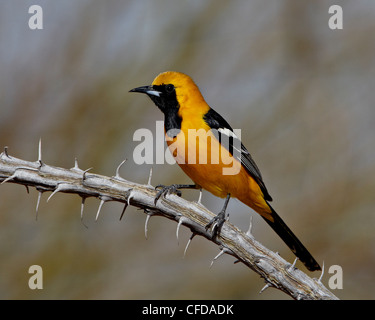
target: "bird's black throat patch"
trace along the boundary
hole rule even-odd
[[[150,95],[151,99],[155,104],[163,113],[165,117],[164,122],[166,132],[169,137],[174,138],[180,132],[181,128],[182,118],[179,116],[178,111],[180,106],[177,100],[176,93],[174,86],[170,84],[163,84],[161,85],[154,85],[153,88],[156,91],[160,92],[160,96]]]

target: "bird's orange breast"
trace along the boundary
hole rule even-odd
[[[189,118],[192,120],[184,120],[179,134],[174,139],[168,138],[167,143],[171,152],[179,165],[186,174],[199,186],[217,196],[223,198],[229,193],[261,214],[267,216],[270,212],[269,207],[265,201],[263,194],[259,186],[256,182],[249,174],[239,161],[232,156],[227,149],[223,147],[210,130],[208,126],[204,129],[200,123],[201,129],[197,130],[191,128],[199,127],[194,122],[193,118]]]

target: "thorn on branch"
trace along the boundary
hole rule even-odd
[[[127,208],[130,204],[130,200],[134,197],[134,193],[133,189],[129,189],[126,193],[126,195],[127,199],[125,203],[119,219],[121,221],[123,217],[123,215],[124,215]]]
[[[178,246],[179,244],[179,230],[181,225],[183,221],[182,222],[182,217],[180,217],[177,225],[176,231],[176,235]]]
[[[179,244],[179,231],[181,224],[188,221],[188,219],[184,217],[180,216],[177,227],[176,232],[176,236],[178,244]]]
[[[122,166],[127,160],[127,158],[125,158],[118,166],[116,170],[116,172],[114,178],[118,180],[125,180],[120,176],[119,171]]]
[[[101,196],[99,197],[101,201],[100,202],[96,216],[95,221],[97,221],[102,207],[105,202],[112,200],[112,198],[105,196]]]
[[[100,202],[96,216],[95,220],[96,222],[98,218],[102,207],[105,201],[102,199]]]
[[[148,223],[151,216],[148,212],[146,217],[144,231],[146,240],[148,237],[147,233],[148,231]]]
[[[0,156],[4,155],[3,154],[8,158],[10,159],[11,158],[8,153],[8,146],[6,146],[5,145],[4,150],[1,154]]]
[[[253,218],[251,214],[250,216],[250,220],[249,227],[246,233],[247,236],[251,238],[253,238],[253,236],[251,232],[252,232],[252,218]]]
[[[38,192],[38,196],[36,208],[36,219],[35,217],[36,221],[38,217],[38,212],[41,198],[43,191],[39,190],[38,189],[39,194]]]
[[[130,201],[133,197],[134,198],[135,193],[133,189],[130,189],[128,192],[127,201],[127,205],[130,205]]]
[[[322,284],[322,281],[321,281],[323,277],[324,273],[324,260],[322,266],[322,271],[320,276],[318,280],[318,283]]]
[[[145,227],[144,225],[145,238],[147,241],[148,237],[148,224],[150,219],[154,214],[153,212],[147,209],[144,209],[144,211],[146,214]]]
[[[38,150],[38,154],[39,170],[44,164],[42,160],[42,148],[41,137],[39,140]]]
[[[128,206],[128,202],[125,202],[123,209],[121,213],[119,221],[120,220],[121,221],[126,210]]]
[[[59,192],[59,184],[56,188],[47,199],[46,203],[47,201],[47,204],[52,197],[53,196],[58,192]]]
[[[296,262],[299,260],[298,257],[296,257],[292,265],[288,267],[288,271],[290,272],[294,270],[296,268],[295,265],[296,267]]]
[[[195,236],[197,234],[193,233],[192,233],[187,243],[184,251],[183,258],[185,258],[186,254],[187,251],[190,245],[192,240]]]
[[[73,187],[70,184],[66,183],[58,183],[57,187],[56,188],[51,194],[48,198],[47,201],[48,203],[50,199],[58,192],[65,191],[65,190],[69,190]]]
[[[16,176],[16,170],[13,174],[2,181],[1,184],[3,184],[9,181],[14,179]]]
[[[84,208],[86,197],[81,196],[82,201],[81,202],[80,216],[80,220],[83,221],[83,214]]]
[[[92,167],[88,169],[87,168],[84,172],[83,170],[82,181],[82,185],[84,185],[84,181],[87,179],[86,174],[86,173],[92,169]]]
[[[75,158],[75,162],[74,169],[78,170],[82,170],[79,168],[78,161],[77,157],[76,156]]]
[[[7,182],[21,177],[22,171],[18,171],[21,170],[38,171],[37,169],[26,167],[17,167],[19,168],[15,168],[15,170],[13,174],[2,181],[0,184],[3,184]]]
[[[88,227],[83,221],[83,213],[84,209],[85,201],[87,197],[83,196],[81,196],[82,202],[81,200],[80,216],[80,220],[83,225],[87,230],[88,228]]]
[[[81,173],[85,172],[83,170],[79,168],[78,161],[77,157],[76,158],[75,156],[74,167],[70,169],[73,170],[77,172]]]
[[[202,196],[202,188],[200,188],[199,198],[198,199],[197,203],[200,204],[201,204]]]
[[[211,262],[210,267],[211,268],[214,262],[225,253],[229,253],[231,251],[229,250],[224,247],[225,248],[222,248],[220,252],[219,251],[219,255],[218,253]]]
[[[150,169],[148,181],[147,185],[152,186],[151,183],[152,176],[153,172],[153,168],[151,167]]]
[[[262,294],[267,288],[268,290],[268,288],[273,286],[271,283],[267,282],[265,286],[260,290],[259,294]]]

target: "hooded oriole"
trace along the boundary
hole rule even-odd
[[[230,197],[237,198],[261,215],[265,220],[304,264],[310,271],[321,270],[320,266],[308,251],[269,204],[272,199],[263,181],[260,171],[248,151],[243,145],[227,121],[206,103],[198,87],[189,76],[178,72],[165,72],[158,75],[154,80],[151,85],[134,88],[129,92],[138,92],[147,94],[165,116],[165,127],[167,143],[177,162],[185,173],[194,181],[195,185],[173,185],[169,187],[162,186],[155,201],[164,193],[171,190],[175,192],[182,188],[203,188],[215,195],[222,198],[226,198],[222,211],[213,219],[209,223],[206,228],[213,226],[213,233],[219,230],[225,220],[225,213]],[[188,139],[191,129],[201,132],[192,139]],[[223,169],[232,167],[234,174],[223,174]],[[202,133],[211,133],[215,130],[216,134],[209,134],[209,138],[201,139]],[[205,162],[199,161],[198,157],[202,154],[206,155]],[[229,143],[223,144],[224,138],[228,138]]]

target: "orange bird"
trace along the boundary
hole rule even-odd
[[[272,199],[263,181],[260,171],[250,154],[226,120],[206,103],[198,87],[188,75],[177,72],[165,72],[158,75],[150,85],[135,88],[129,91],[147,94],[156,105],[163,112],[165,119],[164,123],[167,143],[169,148],[182,170],[194,181],[195,185],[175,184],[171,186],[162,186],[155,199],[155,203],[163,193],[170,192],[179,193],[179,189],[186,188],[203,188],[218,197],[225,198],[223,209],[207,224],[206,229],[212,227],[214,235],[219,231],[225,220],[226,209],[230,198],[235,197],[261,215],[264,219],[281,238],[306,267],[309,271],[320,270],[320,266],[308,251],[269,204]]]

